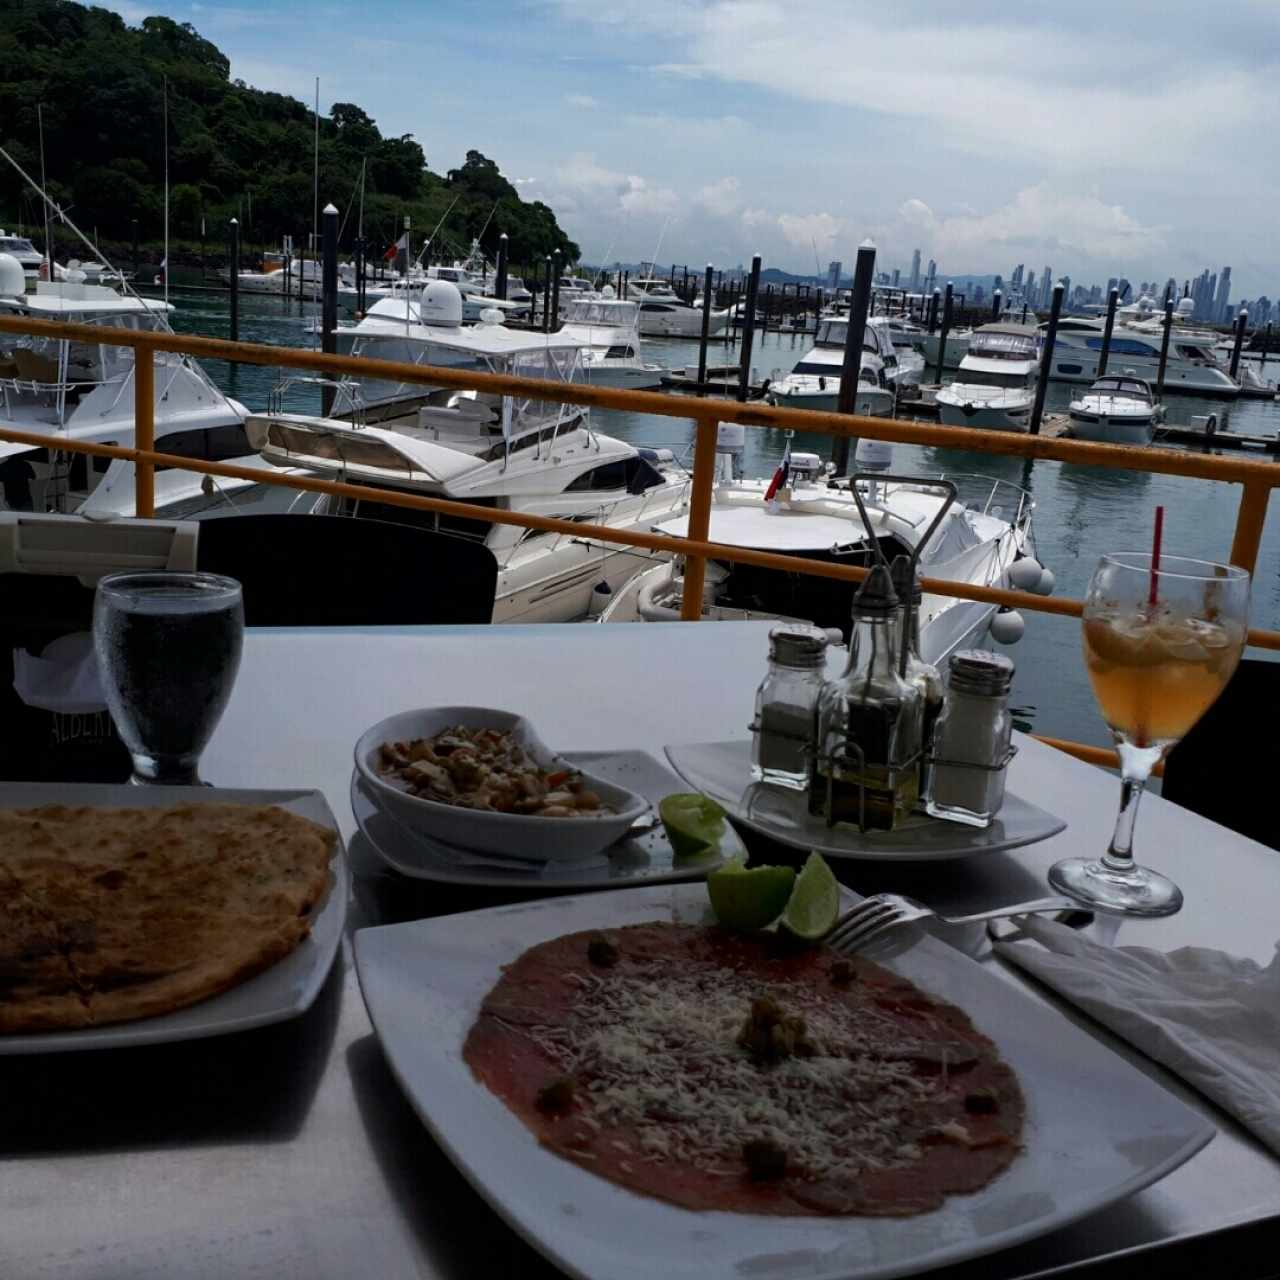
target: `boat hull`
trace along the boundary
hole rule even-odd
[[[1069,414],[1073,438],[1087,441],[1139,445],[1149,444],[1153,437],[1154,426],[1152,416],[1095,414],[1071,410]]]
[[[978,404],[970,402],[958,403],[945,398],[942,392],[937,397],[940,422],[945,425],[1017,432],[1028,432],[1030,424],[1030,404],[1009,408]]]

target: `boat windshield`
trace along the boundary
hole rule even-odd
[[[35,247],[29,239],[18,237],[0,237],[0,252],[11,253],[36,253]]]
[[[492,359],[494,371],[524,377],[566,382],[574,381],[579,365],[579,353],[576,347],[549,347],[518,352],[507,357]],[[559,419],[563,414],[574,411],[574,407],[552,400],[530,398],[514,398],[513,405],[517,419],[528,419],[531,424],[549,419]]]
[[[975,333],[971,339],[969,353],[990,359],[1031,360],[1036,358],[1036,343],[1031,337],[995,332],[997,333]]]
[[[828,319],[821,322],[816,339],[816,346],[843,348],[847,343],[848,321],[844,319]],[[881,353],[872,333],[870,325],[864,333],[863,350],[876,354]]]
[[[1024,389],[1029,385],[1028,375],[1022,373],[1002,372],[979,370],[963,370],[956,379],[957,385],[972,385]]]
[[[628,327],[634,324],[637,317],[638,309],[636,303],[612,301],[576,301],[570,304],[565,322],[575,324],[600,325],[614,327]]]
[[[1116,376],[1100,378],[1090,390],[1095,393],[1110,395],[1121,395],[1146,400],[1152,398],[1147,383],[1137,379]]]

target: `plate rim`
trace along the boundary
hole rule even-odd
[[[818,849],[824,856],[842,860],[891,863],[915,863],[953,861],[1005,852],[1035,844],[1059,835],[1069,827],[1067,821],[1045,809],[1015,791],[1007,790],[1006,795],[1046,819],[1044,830],[1021,838],[1001,840],[997,843],[966,848],[953,846],[942,850],[925,850],[872,845],[859,849],[816,843],[805,834],[786,831],[743,812],[738,804],[728,808],[731,817],[754,832],[797,850]],[[677,763],[676,753],[714,747],[749,748],[749,739],[721,739],[708,742],[669,744],[663,747],[664,754],[672,769],[687,786],[698,789]],[[963,832],[980,830],[951,822],[961,839]]]
[[[721,854],[719,860],[685,871],[676,868],[640,879],[606,880],[543,880],[531,874],[527,880],[493,876],[483,867],[460,868],[442,876],[408,864],[388,853],[369,831],[356,809],[356,795],[362,790],[363,781],[358,771],[353,768],[349,788],[352,813],[358,832],[384,865],[407,878],[426,882],[495,889],[540,892],[561,897],[571,893],[593,893],[648,886],[668,885],[698,881],[733,857],[747,855],[745,844],[729,824],[726,828],[737,847]],[[560,753],[566,759],[640,755],[680,782],[680,776],[670,764],[651,751],[637,747],[605,750],[573,750]],[[384,810],[378,808],[371,797],[361,796],[369,805],[412,840],[415,835]]]
[[[1048,1235],[1121,1202],[1163,1179],[1202,1150],[1218,1134],[1217,1126],[1166,1087],[1083,1028],[1072,1027],[1102,1053],[1115,1058],[1188,1118],[1189,1136],[1173,1153],[1109,1187],[1100,1198],[1081,1197],[1075,1207],[1044,1219],[1026,1221],[977,1241],[959,1241],[925,1254],[850,1271],[842,1265],[803,1271],[804,1280],[890,1280],[992,1255]],[[360,928],[353,935],[354,967],[369,1019],[393,1075],[411,1107],[459,1173],[493,1211],[536,1251],[579,1280],[594,1278],[538,1230],[554,1217],[525,1221],[502,1200],[499,1189],[489,1186],[408,1083],[398,1055],[386,1041],[369,987],[378,981],[366,972],[375,962],[369,949],[378,945],[378,939],[392,933],[416,934],[429,931],[445,921],[569,908],[576,902],[594,900],[593,906],[618,895],[661,894],[670,904],[671,887],[641,885],[600,893],[540,899],[532,902],[488,907],[452,915]],[[913,946],[950,958],[950,963],[982,969],[977,961],[924,934]],[[451,1040],[438,1051],[443,1056],[461,1057],[461,1046]],[[709,1280],[730,1280],[730,1270],[706,1271]],[[779,1223],[813,1224],[810,1218],[778,1218]],[[1032,998],[1018,986],[1009,984],[1018,1000]],[[566,1168],[585,1178],[593,1175],[565,1161]],[[1061,1010],[1050,1004],[1048,1011],[1066,1020]],[[737,1218],[744,1216],[723,1211],[707,1211]],[[473,1019],[473,1011],[468,1007],[467,1030]],[[899,957],[882,961],[891,968]],[[986,973],[983,981],[1000,981]],[[801,1280],[797,1272],[785,1280]]]
[[[212,1038],[256,1029],[302,1016],[314,1003],[330,973],[342,943],[350,901],[351,875],[341,828],[322,790],[315,788],[260,788],[208,787],[141,788],[125,783],[31,782],[0,780],[0,808],[17,807],[5,800],[10,791],[52,790],[88,793],[83,803],[116,803],[125,808],[131,798],[137,807],[164,807],[163,801],[286,805],[302,799],[318,801],[336,841],[328,866],[332,879],[324,905],[314,917],[311,932],[299,947],[266,969],[227,990],[172,1012],[103,1026],[36,1032],[0,1033],[0,1057],[121,1049]],[[320,920],[324,920],[324,946],[315,946],[294,1000],[252,1012],[211,1020],[181,1029],[164,1025],[169,1018],[209,1005],[264,978],[314,940]],[[149,798],[137,804],[140,794]]]

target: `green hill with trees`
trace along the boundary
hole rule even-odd
[[[312,223],[315,116],[307,103],[230,79],[230,60],[190,25],[155,16],[131,27],[116,13],[63,0],[0,0],[0,142],[37,180],[40,172],[38,105],[42,110],[48,191],[86,233],[121,247],[130,240],[136,218],[141,238],[154,244],[162,238],[165,152],[164,104],[167,81],[171,241],[190,250],[204,233],[215,252],[224,243],[229,218],[239,218],[245,245],[276,246],[286,234],[304,246]],[[500,232],[508,233],[513,263],[531,262],[559,249],[568,263],[579,253],[544,202],[525,202],[489,158],[470,150],[462,167],[441,175],[431,172],[421,144],[410,134],[387,138],[359,105],[337,102],[319,121],[319,192],[321,205],[332,201],[345,216],[343,248],[355,240],[357,191],[364,168],[364,222],[371,253],[379,253],[399,237],[405,215],[412,219],[414,252],[453,203],[433,249],[433,259],[464,250],[476,235],[492,258]],[[0,226],[40,227],[44,216],[39,195],[0,157]],[[54,228],[59,252],[70,246],[71,232]]]

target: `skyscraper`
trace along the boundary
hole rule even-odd
[[[1036,305],[1038,298],[1036,291],[1036,274],[1034,269],[1027,273],[1024,284],[1024,296],[1031,305]]]
[[[829,262],[827,277],[827,287],[833,291],[838,290],[842,273],[842,261],[838,260],[833,260]]]
[[[913,251],[911,269],[910,286],[912,290],[918,290],[920,283],[921,252],[918,248]]]
[[[896,289],[900,284],[900,270],[896,267],[892,273],[892,287]]]
[[[1229,309],[1231,266],[1224,266],[1219,276],[1217,289],[1214,301],[1213,314],[1209,317],[1212,323],[1225,323],[1229,318]]]
[[[1063,291],[1064,306],[1069,305],[1072,300],[1072,283],[1069,275],[1064,275],[1061,280]]]
[[[1050,303],[1052,298],[1053,282],[1051,266],[1047,265],[1043,268],[1041,280],[1041,305],[1047,307]]]
[[[926,291],[931,292],[935,288],[937,272],[936,260],[930,259],[928,263],[928,267],[926,283]]]

